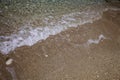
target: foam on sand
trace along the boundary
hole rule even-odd
[[[93,39],[89,39],[87,42],[87,45],[94,44],[98,44],[103,40],[107,38],[105,36],[101,34],[100,36],[99,34],[99,38],[94,40]]]
[[[107,10],[109,9],[104,8],[103,9],[97,10],[97,11],[93,9],[94,10],[90,10],[90,9],[80,12],[76,12],[68,14],[63,15],[57,22],[52,22],[54,21],[48,22],[48,21],[51,17],[54,18],[53,16],[45,18],[43,21],[44,23],[45,21],[47,25],[45,26],[38,26],[35,28],[34,29],[31,25],[27,24],[26,24],[23,26],[21,28],[16,34],[12,34],[9,36],[0,36],[0,52],[3,54],[7,54],[11,51],[15,50],[18,46],[19,47],[27,45],[25,46],[31,46],[38,42],[39,41],[44,40],[50,36],[51,35],[55,35],[69,28],[70,27],[77,27],[78,25],[82,25],[86,23],[91,23],[96,20],[100,19],[102,17],[102,13]],[[99,41],[95,41],[96,44]],[[91,43],[91,41],[89,41],[90,43]],[[92,44],[93,42],[92,40]]]

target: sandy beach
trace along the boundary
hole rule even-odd
[[[120,10],[109,10],[105,12],[104,13],[101,19],[93,22],[94,23],[90,23],[79,26],[75,28],[71,28],[56,35],[52,35],[48,38],[47,39],[37,43],[34,45],[30,47],[26,46],[18,48],[14,51],[7,55],[4,55],[0,54],[0,72],[1,70],[0,76],[0,80],[120,80]],[[6,65],[6,61],[10,59],[14,59],[13,60],[10,65]],[[120,8],[119,4],[118,4],[117,8]],[[112,6],[116,6],[114,3]]]

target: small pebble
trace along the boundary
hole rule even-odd
[[[9,59],[6,61],[6,65],[8,65],[12,64],[13,60],[14,59],[9,58],[11,59]]]
[[[48,55],[45,55],[45,57],[48,57]]]
[[[99,78],[99,75],[97,75],[97,78]]]

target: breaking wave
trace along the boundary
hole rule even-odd
[[[30,25],[29,22],[20,28],[20,29],[16,34],[12,34],[9,36],[0,36],[0,41],[1,39],[0,46],[0,50],[2,54],[7,54],[11,51],[14,51],[17,47],[26,46],[31,46],[38,42],[39,41],[44,40],[50,36],[51,35],[55,35],[61,32],[61,31],[65,31],[67,29],[71,27],[77,27],[78,25],[82,25],[86,23],[91,23],[96,20],[100,19],[102,17],[102,13],[107,10],[109,9],[106,8],[105,8],[98,10],[90,9],[83,11],[71,13],[63,15],[60,19],[55,22],[53,21],[49,22],[48,20],[50,20],[55,17],[53,16],[49,16],[43,19],[43,23],[44,22],[48,25],[44,26],[39,26],[35,27],[35,28]]]

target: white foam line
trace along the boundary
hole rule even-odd
[[[101,40],[106,39],[106,37],[105,36],[101,34],[100,36],[99,34],[99,38],[94,40],[93,39],[89,39],[87,42],[87,45],[94,44],[99,44]]]
[[[12,77],[12,80],[18,80],[16,74],[15,70],[13,69],[15,68],[7,67],[6,68],[8,71],[8,73],[9,71]]]
[[[50,23],[46,23],[49,24],[49,25],[45,27],[39,26],[37,28],[33,28],[29,25],[27,25],[27,24],[22,27],[20,31],[16,34],[12,34],[9,36],[0,36],[0,37],[3,41],[4,42],[0,42],[0,50],[2,54],[7,54],[11,51],[15,50],[17,47],[26,46],[24,45],[31,46],[38,42],[39,41],[44,40],[50,36],[51,35],[55,35],[61,32],[62,31],[64,31],[70,27],[77,27],[78,25],[82,25],[86,23],[91,23],[96,20],[100,19],[104,10],[100,10],[96,12],[97,11],[87,10],[89,11],[77,12],[65,15],[63,15],[63,17],[57,22],[53,25],[51,25]],[[97,44],[97,41],[94,41],[94,43],[96,42]],[[80,17],[77,17],[78,16]]]

